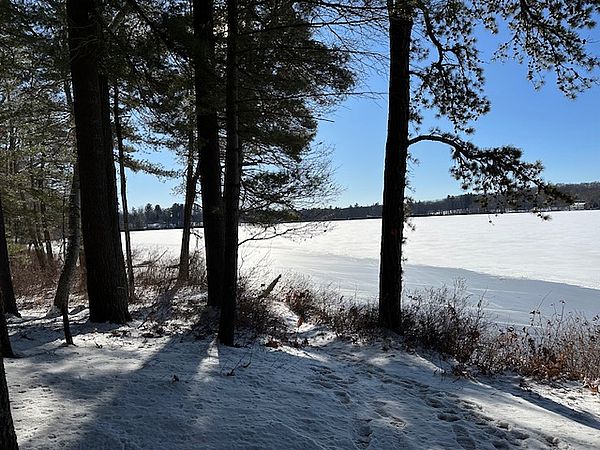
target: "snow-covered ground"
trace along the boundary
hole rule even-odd
[[[338,340],[329,331],[302,324],[296,337],[309,340],[305,347],[278,346],[267,347],[258,342],[237,348],[218,347],[211,332],[197,340],[181,319],[160,324],[150,321],[148,305],[136,306],[133,321],[127,326],[94,325],[87,322],[87,309],[72,315],[76,347],[62,347],[61,320],[44,318],[45,310],[24,310],[24,319],[10,319],[13,346],[21,358],[5,360],[15,425],[21,449],[407,449],[600,448],[600,397],[578,384],[543,385],[513,376],[467,378],[453,376],[450,363],[435,356],[406,352],[392,337],[361,344]],[[408,235],[407,288],[452,284],[456,278],[464,278],[475,297],[485,294],[489,309],[503,319],[524,323],[531,308],[550,309],[561,300],[567,300],[567,308],[594,315],[600,311],[600,212],[554,213],[552,222],[542,222],[530,215],[514,214],[490,218],[481,216],[415,218],[416,230]],[[377,288],[379,220],[338,222],[305,240],[273,239],[243,245],[243,271],[260,265],[262,277],[282,272],[303,274],[366,302],[375,299]],[[147,231],[134,234],[134,243],[139,249],[179,254],[180,231]],[[175,307],[191,312],[204,300],[201,293],[179,292],[172,301]],[[282,314],[293,329],[298,319],[281,305]]]
[[[537,308],[549,315],[565,301],[567,310],[581,312],[591,318],[600,312],[600,211],[553,212],[551,221],[543,221],[532,214],[478,215],[413,218],[415,229],[408,232],[405,287],[409,290],[429,286],[452,285],[456,279],[463,278],[475,299],[484,296],[489,311],[500,320],[520,324],[529,322],[529,312]],[[362,301],[373,301],[377,296],[379,264],[380,219],[333,222],[325,227],[317,227],[309,239],[281,237],[262,241],[248,242],[242,246],[242,270],[261,267],[265,276],[278,273],[308,275],[318,283],[328,285]],[[173,255],[179,254],[180,230],[133,232],[133,245],[142,249],[170,250]],[[255,230],[245,229],[240,238],[247,239]],[[200,238],[195,244],[202,248]]]
[[[578,385],[543,386],[513,377],[468,379],[450,374],[448,364],[433,356],[425,357],[405,352],[391,337],[362,345],[336,340],[330,333],[304,324],[299,330],[300,338],[307,337],[311,345],[303,348],[270,348],[259,344],[238,348],[219,347],[210,337],[198,340],[187,334],[148,334],[148,323],[140,328],[143,312],[129,326],[115,327],[89,325],[84,311],[73,316],[77,347],[61,347],[60,319],[42,320],[19,325],[16,318],[11,325],[14,345],[23,358],[5,360],[16,428],[21,449],[302,449],[411,449],[600,448],[600,398]],[[198,298],[178,296],[174,302],[198,302]],[[40,318],[42,310],[25,312]]]

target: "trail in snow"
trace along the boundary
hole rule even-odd
[[[312,345],[301,349],[286,347],[271,349],[258,344],[240,348],[220,348],[210,339],[194,340],[190,335],[170,334],[149,339],[148,329],[139,329],[141,315],[128,327],[95,327],[85,322],[85,310],[75,317],[76,348],[61,347],[60,320],[48,320],[26,325],[11,324],[15,348],[24,358],[6,361],[14,417],[21,449],[247,449],[319,449],[470,448],[485,449],[510,448],[600,448],[600,399],[577,385],[559,385],[553,389],[509,377],[476,381],[447,375],[448,364],[433,357],[426,358],[405,352],[390,338],[363,346],[337,340],[327,331],[302,325],[298,337],[307,337]],[[164,329],[178,328],[165,322]]]

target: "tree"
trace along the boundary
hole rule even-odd
[[[120,186],[121,200],[123,219],[123,229],[125,237],[125,257],[127,268],[128,290],[130,298],[135,298],[135,283],[133,267],[130,230],[129,221],[129,214],[127,198],[127,180],[125,170],[125,154],[123,138],[123,132],[121,122],[121,117],[119,105],[119,95],[118,82],[114,82],[113,87],[113,118],[118,150],[118,158],[120,181]]]
[[[70,176],[69,168],[72,163],[72,140],[68,138],[70,125],[62,93],[63,73],[60,58],[62,51],[59,25],[64,14],[53,14],[52,7],[45,4],[17,1],[1,3],[0,18],[3,25],[0,40],[10,45],[0,45],[0,140],[5,164],[0,168],[5,189],[4,205],[7,220],[6,224],[15,243],[32,246],[40,266],[53,265],[55,261],[51,241],[60,237],[62,225],[62,207]]]
[[[238,26],[238,5],[237,0],[227,0],[227,60],[226,91],[226,126],[227,136],[225,174],[224,229],[225,233],[224,252],[223,285],[223,296],[221,304],[221,312],[219,328],[219,338],[222,343],[229,346],[233,345],[234,339],[234,328],[237,293],[238,247],[238,238],[241,174],[242,158],[238,133],[238,58],[237,54]]]
[[[13,314],[20,316],[18,312],[12,280],[9,260],[8,247],[6,237],[5,225],[2,201],[2,196],[0,193],[0,296],[2,300],[3,308],[3,312]]]
[[[0,448],[8,450],[18,450],[18,444],[11,412],[10,405],[9,395],[3,358],[0,358]]]
[[[194,75],[195,108],[197,132],[197,144],[199,148],[199,173],[201,188],[206,266],[207,270],[208,302],[211,306],[220,306],[223,290],[223,273],[225,237],[224,233],[222,184],[219,139],[219,128],[217,118],[217,107],[215,95],[217,80],[215,56],[214,16],[214,5],[212,0],[193,0],[193,26],[195,42],[192,56]]]
[[[570,97],[589,86],[592,80],[587,74],[598,67],[598,59],[589,55],[581,31],[594,26],[593,16],[600,8],[594,1],[581,1],[575,6],[569,2],[496,1],[450,2],[388,0],[386,5],[389,25],[390,69],[388,131],[385,161],[379,305],[381,326],[399,331],[401,322],[402,259],[403,226],[406,216],[405,204],[406,166],[410,145],[427,140],[443,143],[451,147],[455,166],[452,172],[464,188],[516,202],[525,194],[548,201],[561,194],[541,179],[542,163],[526,163],[521,160],[521,150],[508,146],[491,149],[480,149],[459,135],[473,132],[470,123],[489,110],[489,103],[483,94],[484,78],[474,33],[476,24],[480,23],[494,34],[499,31],[498,18],[509,23],[510,37],[499,48],[497,56],[501,58],[513,56],[519,60],[528,59],[528,78],[535,82],[543,79],[543,71],[555,70],[559,88]],[[443,133],[437,130],[410,138],[409,123],[419,124],[423,119],[420,111],[423,107],[436,109],[439,115],[450,120],[454,128],[454,133]]]
[[[227,139],[225,162],[225,241],[224,286],[219,337],[224,344],[231,345],[233,341],[237,281],[238,227],[241,213],[254,224],[270,225],[293,216],[297,208],[317,199],[326,197],[333,191],[326,158],[312,145],[317,130],[317,116],[341,99],[354,85],[354,75],[348,66],[348,58],[337,48],[324,43],[312,28],[311,18],[315,8],[307,5],[297,9],[292,1],[260,2],[248,2],[242,5],[234,1],[227,4],[226,108],[225,112]]]
[[[97,322],[111,321],[117,323],[123,323],[129,321],[127,280],[125,271],[118,220],[115,172],[112,145],[108,84],[106,78],[100,75],[98,58],[101,53],[101,39],[98,21],[98,2],[91,0],[78,1],[68,0],[67,5],[71,73],[74,99],[74,116],[76,128],[77,150],[80,168],[81,209],[82,231],[87,270],[87,283],[90,307],[90,320]]]
[[[9,258],[5,231],[2,199],[0,194],[0,296],[2,301],[0,301],[0,359],[3,357],[15,357],[11,346],[5,314],[5,304],[17,312],[17,310],[14,292],[10,270]]]
[[[76,162],[73,173],[72,182],[69,200],[68,233],[67,244],[63,268],[60,275],[53,303],[60,311],[63,318],[63,325],[65,337],[67,345],[74,345],[71,332],[68,314],[68,310],[70,290],[80,250],[81,233],[80,220],[80,192],[79,167]]]

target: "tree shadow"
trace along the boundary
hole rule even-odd
[[[197,340],[192,332],[152,338],[112,335],[112,329],[80,337],[80,347],[58,348],[19,367],[26,388],[11,386],[17,397],[17,429],[23,447],[83,449],[192,448],[279,448],[284,444],[289,449],[324,448],[417,448],[425,442],[432,444],[434,431],[439,428],[439,445],[473,447],[482,442],[512,447],[533,438],[551,445],[550,435],[544,435],[527,421],[528,417],[514,417],[514,425],[508,427],[478,410],[472,399],[489,400],[502,407],[510,408],[518,387],[510,383],[490,382],[491,388],[473,380],[442,376],[437,370],[441,363],[430,356],[430,361],[395,348],[382,350],[377,343],[359,346],[336,340],[324,347],[290,348],[269,348],[259,345],[237,348],[220,347],[210,337]],[[536,406],[597,431],[598,418],[574,416],[569,408],[558,403],[522,396],[529,408]],[[316,328],[310,336],[315,337],[320,333]]]
[[[600,430],[600,418],[587,411],[581,411],[566,405],[559,403],[552,399],[532,390],[527,388],[523,388],[516,384],[504,383],[495,383],[496,387],[502,387],[503,391],[521,399],[531,404],[585,426],[598,430]]]

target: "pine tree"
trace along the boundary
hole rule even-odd
[[[385,162],[379,304],[381,326],[397,330],[401,327],[402,256],[403,227],[406,216],[404,188],[406,184],[406,166],[410,146],[426,140],[443,143],[450,146],[455,164],[452,172],[464,188],[514,204],[524,197],[550,201],[561,194],[541,179],[542,163],[526,163],[521,160],[522,151],[510,146],[482,150],[461,136],[472,132],[471,122],[489,110],[489,103],[484,94],[483,72],[474,34],[476,25],[481,24],[493,33],[498,33],[498,18],[509,23],[510,37],[497,51],[498,58],[514,57],[528,62],[528,79],[535,81],[542,80],[544,71],[552,70],[556,73],[558,86],[567,96],[573,96],[593,83],[589,73],[598,68],[598,59],[588,53],[583,31],[595,25],[593,18],[600,8],[596,2],[588,1],[577,2],[577,7],[565,1],[552,2],[508,1],[443,2],[390,0],[386,3],[390,46],[390,72],[388,133]],[[432,108],[451,121],[454,128],[451,133],[437,131],[409,137],[409,123],[421,123],[421,108]]]
[[[127,284],[118,221],[116,187],[116,178],[112,146],[108,84],[106,77],[100,74],[98,57],[102,54],[100,28],[97,19],[99,3],[92,0],[79,1],[67,0],[67,10],[72,81],[74,98],[74,113],[80,174],[82,232],[87,268],[87,284],[90,307],[90,320],[98,322],[111,321],[119,324],[129,321]]]
[[[0,358],[0,448],[7,450],[18,450],[18,444],[11,412],[8,388],[6,378],[5,368],[3,358]]]

